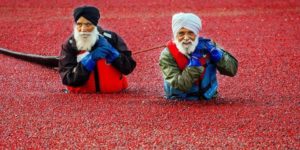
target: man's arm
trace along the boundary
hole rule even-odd
[[[228,52],[224,50],[223,51],[223,56],[221,60],[216,64],[217,66],[217,68],[220,73],[220,74],[230,76],[232,77],[236,75],[238,68],[238,61]]]
[[[226,51],[220,46],[215,42],[211,40],[205,41],[206,43],[207,49],[211,55],[211,60],[216,63],[217,68],[220,73],[220,74],[230,76],[232,77],[236,75],[238,67],[238,62],[230,53]]]
[[[163,76],[166,82],[168,82],[171,86],[180,90],[184,92],[189,90],[192,86],[195,81],[200,78],[201,73],[202,73],[200,68],[196,67],[187,67],[182,71],[179,69],[176,62],[170,53],[168,49],[169,48],[167,48],[163,50],[160,57],[159,64],[163,74]]]
[[[77,57],[76,50],[70,45],[69,40],[64,44],[63,43],[62,48],[59,59],[59,71],[62,81],[62,82],[64,85],[75,86],[80,86],[84,84],[88,79],[90,74],[90,71],[86,70],[82,64],[77,62]]]

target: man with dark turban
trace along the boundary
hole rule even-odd
[[[128,84],[126,76],[134,70],[136,64],[131,55],[131,51],[129,51],[125,43],[119,35],[111,31],[103,30],[98,24],[100,17],[99,11],[96,7],[90,6],[83,6],[75,9],[73,14],[74,20],[74,29],[73,33],[62,46],[59,63],[59,71],[63,84],[66,85],[68,92],[79,93],[91,93],[98,92],[105,93],[118,92],[127,88]]]
[[[219,46],[214,41],[199,36],[202,26],[200,18],[196,15],[192,13],[178,13],[172,16],[172,22],[173,40],[168,42],[166,47],[162,52],[160,57],[159,64],[163,74],[164,82],[164,87],[165,97],[168,99],[191,100],[197,100],[202,99],[209,100],[218,96],[218,84],[216,74],[216,69],[223,75],[232,76],[232,77],[236,75],[238,66],[238,61],[229,53]]]

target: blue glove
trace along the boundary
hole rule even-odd
[[[196,49],[191,55],[191,59],[190,57],[188,66],[190,67],[194,66],[192,67],[197,67],[201,66],[200,60],[199,59],[201,58],[202,54],[201,54],[199,49]]]
[[[92,58],[94,61],[98,61],[97,60],[106,58],[109,53],[109,50],[104,48],[97,47],[96,49],[95,49],[91,52]]]
[[[111,46],[109,42],[108,43],[107,39],[100,35],[99,38],[95,44],[95,47],[106,47],[109,46],[107,47]]]
[[[110,52],[111,53],[107,55],[106,59],[108,63],[111,63],[120,56],[120,54],[116,49],[112,47]]]
[[[99,39],[95,45],[95,47],[97,47],[92,53],[95,51],[95,54],[92,55],[94,56],[93,59],[96,60],[103,58],[106,58],[107,62],[110,63],[114,61],[114,60],[120,56],[120,53],[107,41],[104,37],[100,36],[99,35]]]
[[[188,67],[200,67],[201,65],[200,61],[198,60],[200,59],[194,56],[190,56],[192,57],[189,59],[189,62]]]
[[[87,56],[83,57],[81,61],[80,60],[81,63],[84,67],[85,68],[89,71],[92,71],[94,68],[96,64],[92,57],[92,55],[90,52]]]
[[[216,47],[216,46],[213,42],[209,41],[208,43],[207,41],[206,47],[207,45],[207,49],[210,54],[211,60],[214,62],[219,62],[223,56],[223,52],[220,48]]]
[[[96,42],[94,47],[96,48],[91,52],[92,58],[95,61],[99,60],[97,59],[102,59],[107,57],[107,56],[110,52],[111,45],[108,42],[104,37],[100,36],[99,37],[99,38],[97,42]]]

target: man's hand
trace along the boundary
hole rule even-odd
[[[111,45],[104,37],[100,36],[99,35],[99,39],[96,43],[94,47],[96,47],[92,52],[88,53],[85,57],[80,60],[82,61],[80,61],[85,68],[89,71],[92,71],[94,68],[96,64],[97,60],[102,59],[106,59],[108,63],[112,63],[114,60],[120,56],[120,53],[113,47]]]
[[[207,48],[207,50],[210,54],[211,60],[216,63],[220,61],[223,56],[223,51],[215,45],[212,41],[208,41],[206,44]]]
[[[110,54],[107,55],[106,59],[108,63],[111,63],[120,56],[120,54],[116,49],[112,47],[111,52],[110,50]]]
[[[200,51],[201,50],[196,49],[191,55],[191,57],[190,57],[188,66],[191,67],[197,67],[201,66],[200,60],[199,60],[201,56]]]
[[[114,61],[114,60],[120,56],[120,53],[107,41],[104,37],[100,36],[99,35],[99,39],[96,44],[95,47],[97,48],[92,52],[93,58],[95,61],[102,58],[106,58],[107,62],[110,63]]]
[[[94,48],[95,46],[96,48],[91,52],[92,58],[95,62],[96,61],[99,59],[102,59],[108,57],[106,56],[110,54],[110,50],[112,46],[110,44],[104,37],[100,36],[99,37],[99,38],[95,44]]]
[[[95,68],[96,62],[97,60],[106,58],[109,54],[110,49],[109,49],[111,46],[105,38],[101,36],[99,36],[99,38],[96,42],[94,47],[96,48],[91,52],[86,52],[85,56],[80,60],[81,64],[89,71],[91,71]]]

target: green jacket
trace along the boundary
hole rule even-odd
[[[175,60],[171,54],[168,48],[165,48],[161,53],[159,61],[159,64],[163,74],[164,81],[168,83],[172,87],[184,92],[189,90],[193,85],[196,80],[198,80],[203,71],[203,68],[199,67],[187,67],[182,71],[179,69]],[[219,74],[230,76],[232,77],[236,75],[238,67],[238,61],[229,53],[221,48],[224,51],[222,59],[216,64],[217,68],[217,70],[221,73]]]

